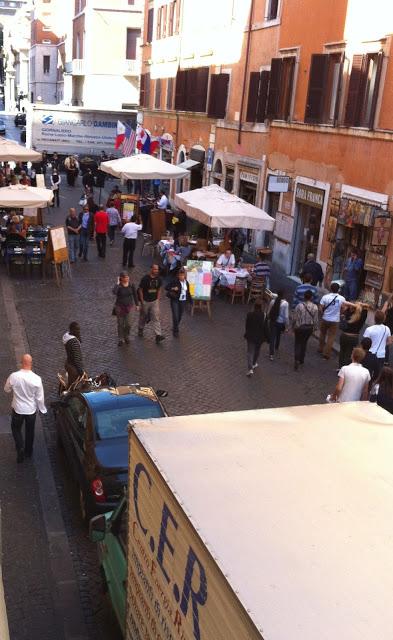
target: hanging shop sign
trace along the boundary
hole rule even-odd
[[[259,173],[258,171],[254,172],[249,168],[245,168],[247,169],[240,169],[239,176],[240,181],[246,182],[254,184],[258,184],[259,178]]]
[[[275,220],[274,236],[278,239],[289,244],[292,240],[293,232],[294,218],[285,214],[281,212],[277,212]]]
[[[317,208],[322,209],[325,195],[325,191],[321,189],[300,183],[297,183],[296,188],[295,194],[295,198],[298,203],[305,204]]]
[[[291,178],[288,176],[282,176],[270,174],[268,176],[266,191],[273,193],[285,193],[289,191],[290,187],[290,182]]]

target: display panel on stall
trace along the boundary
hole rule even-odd
[[[123,221],[128,222],[130,221],[134,214],[139,215],[139,194],[121,194],[121,210],[120,214]]]
[[[62,226],[50,228],[49,230],[48,241],[48,246],[46,256],[46,260],[53,260],[54,264],[59,264],[63,262],[67,262],[69,259],[67,241],[66,239],[65,228]]]
[[[195,300],[203,300],[207,301],[211,299],[212,283],[212,262],[206,261],[189,260],[186,265],[187,273],[187,280],[189,284],[191,297]]]

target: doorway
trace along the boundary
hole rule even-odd
[[[320,209],[308,205],[297,203],[297,210],[294,247],[291,274],[296,275],[301,273],[308,254],[313,253],[317,259],[317,254],[319,239],[321,224],[321,219],[322,213]]]

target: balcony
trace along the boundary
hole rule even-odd
[[[123,75],[126,76],[139,76],[141,73],[141,61],[139,60],[125,60],[123,63]]]
[[[73,59],[72,62],[72,75],[77,76],[81,76],[85,75],[85,63],[84,59]]]

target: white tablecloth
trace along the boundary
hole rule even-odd
[[[214,268],[213,271],[213,277],[214,279],[218,278],[222,286],[233,286],[237,277],[248,279],[251,279],[249,272],[245,269],[237,269],[233,272],[234,271],[228,271],[224,269]]]

